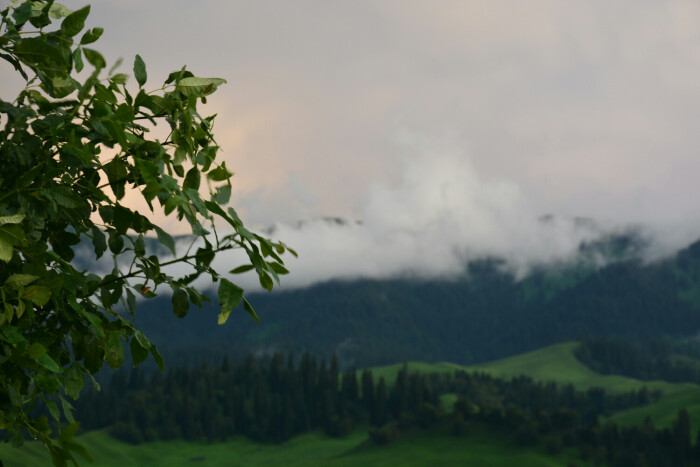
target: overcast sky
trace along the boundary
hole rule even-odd
[[[698,216],[700,193],[700,4],[694,1],[406,1],[199,1],[119,1],[94,1],[92,23],[106,28],[101,45],[112,58],[124,56],[128,65],[136,52],[142,54],[156,83],[168,72],[186,63],[198,75],[227,78],[210,107],[219,114],[217,129],[221,144],[237,173],[238,202],[243,204],[251,221],[293,220],[323,215],[362,217],[369,185],[395,183],[400,164],[416,154],[409,141],[417,137],[470,162],[481,179],[502,179],[517,184],[539,212],[638,221],[671,221]]]
[[[363,220],[373,236],[451,228],[455,237],[470,239],[470,249],[495,242],[529,245],[539,237],[545,250],[553,241],[535,230],[526,233],[528,220],[546,214],[590,217],[609,224],[644,223],[671,230],[685,239],[700,236],[700,130],[700,4],[696,1],[627,0],[582,2],[560,0],[418,1],[272,1],[94,0],[89,25],[106,28],[97,46],[112,61],[121,55],[129,72],[136,52],[147,62],[150,85],[161,82],[167,73],[186,64],[197,76],[226,78],[228,82],[211,98],[207,110],[218,115],[215,131],[235,176],[234,202],[249,223],[263,225],[332,216]],[[64,1],[75,9],[84,2]]]

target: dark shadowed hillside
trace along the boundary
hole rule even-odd
[[[399,279],[379,281],[330,282],[303,289],[250,297],[262,319],[260,324],[253,323],[243,311],[224,326],[216,326],[215,306],[193,311],[183,320],[172,319],[169,299],[164,297],[143,303],[136,322],[151,336],[171,363],[197,363],[204,358],[215,360],[225,353],[240,354],[250,352],[264,353],[276,350],[308,351],[318,355],[337,353],[343,365],[369,366],[411,359],[473,363],[511,355],[559,342],[594,336],[614,336],[635,340],[690,337],[700,330],[700,311],[695,307],[693,281],[700,270],[700,245],[695,244],[669,260],[648,265],[633,259],[622,260],[601,268],[595,268],[586,263],[552,269],[539,269],[520,282],[504,270],[498,260],[487,260],[471,263],[463,276],[452,280]]]

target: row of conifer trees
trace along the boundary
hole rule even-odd
[[[87,390],[78,401],[76,415],[85,431],[108,427],[117,438],[133,443],[181,438],[188,440],[222,440],[234,435],[243,435],[260,442],[281,442],[297,434],[320,429],[332,436],[344,436],[357,427],[370,428],[370,438],[377,444],[384,444],[403,432],[428,429],[466,437],[476,426],[493,430],[522,445],[544,445],[553,454],[565,447],[578,447],[583,458],[618,465],[691,465],[700,455],[700,445],[691,443],[690,425],[687,411],[681,413],[672,429],[656,430],[649,420],[639,427],[621,428],[610,422],[601,425],[600,419],[617,411],[647,404],[659,398],[661,393],[644,389],[614,394],[596,388],[579,392],[571,386],[536,382],[527,376],[506,380],[479,373],[458,372],[437,374],[409,373],[405,364],[389,382],[383,376],[376,379],[372,371],[340,370],[337,358],[333,357],[328,363],[305,353],[301,358],[277,354],[260,360],[250,356],[245,360],[233,363],[226,359],[214,368],[204,364],[198,368],[182,368],[162,373],[146,374],[138,370],[116,372],[102,391]],[[440,395],[456,394],[458,399],[452,408],[442,407]]]

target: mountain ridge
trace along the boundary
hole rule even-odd
[[[621,259],[599,267],[585,261],[555,268],[538,268],[521,280],[503,268],[500,259],[488,259],[471,262],[462,275],[448,280],[408,278],[325,282],[302,289],[249,296],[263,322],[255,324],[242,312],[225,326],[216,326],[217,307],[209,304],[200,310],[191,309],[187,317],[178,321],[172,316],[169,298],[164,296],[141,303],[134,322],[159,346],[166,357],[176,362],[198,363],[204,358],[215,360],[226,354],[265,353],[290,350],[326,356],[336,353],[344,366],[372,366],[406,360],[445,361],[468,364],[501,358],[557,343],[592,336],[611,336],[635,340],[662,339],[678,340],[691,339],[700,329],[700,303],[694,299],[700,293],[700,242],[695,242],[672,257],[649,264],[629,253],[629,246],[619,249]],[[633,246],[636,239],[616,240]]]

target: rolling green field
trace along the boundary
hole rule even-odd
[[[464,366],[446,362],[433,363],[417,362],[408,362],[406,363],[409,373],[419,372],[424,373],[451,373],[457,370],[467,370],[468,368]],[[403,363],[379,367],[371,368],[375,382],[379,380],[379,378],[383,377],[388,385],[393,385],[399,372],[403,366]]]
[[[697,433],[700,428],[700,385],[689,383],[670,383],[662,381],[644,381],[617,375],[602,375],[593,371],[577,360],[573,353],[578,344],[574,342],[555,345],[523,354],[487,363],[470,366],[462,366],[450,363],[442,363],[431,364],[419,362],[411,362],[407,363],[409,371],[434,372],[449,372],[459,369],[484,372],[499,378],[510,378],[521,375],[527,375],[538,381],[552,381],[563,384],[571,383],[577,389],[584,390],[594,387],[601,387],[608,390],[621,392],[641,389],[646,386],[649,390],[663,390],[663,397],[654,404],[617,413],[610,418],[622,425],[632,425],[641,424],[648,415],[658,428],[670,427],[677,416],[678,411],[683,408],[688,409],[693,432]],[[402,364],[373,368],[374,378],[384,377],[388,384],[392,384]]]
[[[368,444],[366,431],[358,431],[343,439],[330,438],[316,433],[299,436],[281,445],[260,445],[239,437],[228,442],[210,444],[179,441],[148,443],[134,446],[120,442],[103,432],[93,432],[80,437],[80,441],[89,448],[96,461],[93,465],[84,461],[80,464],[104,467],[143,466],[161,467],[194,466],[327,466],[348,467],[360,465],[369,467],[390,465],[413,466],[447,466],[456,465],[544,467],[566,466],[569,462],[576,461],[575,453],[563,453],[555,457],[545,454],[542,448],[523,448],[512,444],[486,432],[476,430],[462,437],[437,434],[403,435],[387,446],[379,447]],[[29,444],[17,450],[3,445],[0,454],[6,467],[29,467],[50,466],[50,461],[41,446]]]
[[[379,447],[369,444],[366,430],[359,430],[341,440],[314,433],[302,435],[280,445],[260,445],[241,437],[213,444],[179,441],[147,443],[135,446],[118,441],[102,431],[87,433],[79,439],[96,458],[96,466],[182,466],[186,465],[219,466],[235,465],[346,466],[377,466],[392,463],[400,465],[469,465],[492,466],[512,465],[525,466],[563,466],[572,461],[582,465],[573,453],[563,453],[557,457],[547,456],[541,447],[525,448],[480,429],[474,429],[465,436],[457,437],[445,434],[427,433],[401,436],[387,446]],[[572,384],[578,389],[601,387],[614,391],[638,390],[644,387],[663,390],[662,398],[650,406],[632,409],[615,414],[610,418],[621,424],[640,424],[648,414],[657,427],[671,426],[681,408],[688,408],[693,431],[700,430],[700,386],[688,383],[676,384],[659,381],[646,382],[620,376],[597,374],[578,361],[573,354],[577,343],[565,343],[489,363],[466,367],[448,363],[431,364],[418,362],[408,362],[408,371],[433,372],[451,372],[458,369],[486,372],[496,377],[508,378],[525,374],[537,380]],[[18,450],[6,445],[0,446],[0,457],[7,466],[47,466],[51,463],[40,445],[29,443]],[[373,368],[375,380],[383,376],[392,385],[402,364]],[[456,399],[456,395],[442,395],[443,406],[449,409]]]
[[[700,385],[689,383],[670,383],[662,381],[642,381],[618,375],[602,375],[594,372],[577,360],[573,353],[578,343],[564,343],[512,357],[480,365],[472,366],[466,369],[486,372],[494,376],[506,378],[526,374],[537,380],[572,384],[578,389],[584,390],[593,387],[600,387],[612,391],[624,391],[637,390],[646,387],[651,390],[660,389],[663,393],[661,399],[655,403],[645,407],[631,409],[614,414],[611,419],[622,425],[632,425],[641,424],[646,416],[650,417],[656,427],[663,428],[672,426],[679,410],[685,407],[689,412],[693,433],[697,433],[700,428]]]

